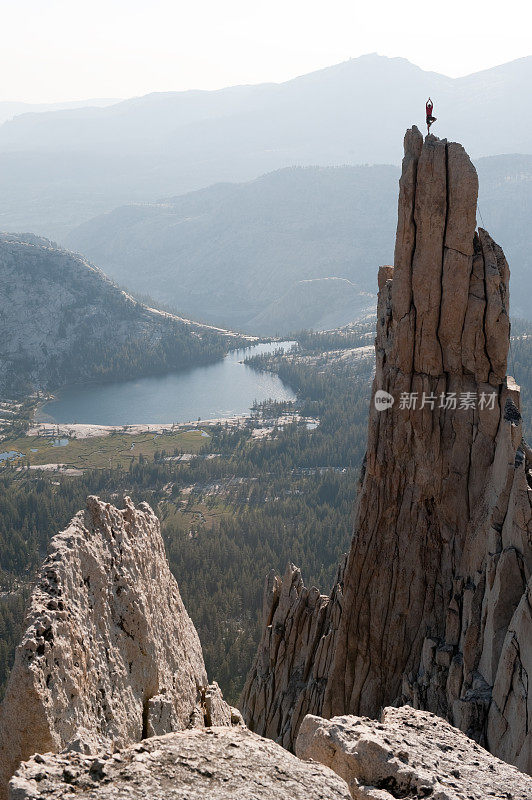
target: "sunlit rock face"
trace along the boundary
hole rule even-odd
[[[270,740],[261,738],[244,726],[189,730],[152,738],[113,754],[106,752],[97,757],[77,753],[37,755],[22,765],[10,783],[9,800],[91,800],[231,800],[350,800],[351,796],[345,781],[328,768],[320,764],[302,761]]]
[[[430,797],[440,800],[485,800],[489,797],[496,798],[510,797],[514,800],[529,800],[532,793],[532,779],[515,768],[498,759],[464,734],[434,714],[403,706],[384,708],[379,720],[352,716],[335,717],[329,720],[309,715],[303,721],[296,742],[296,752],[301,758],[314,760],[329,766],[346,780],[354,800],[392,800],[399,797],[423,798]]]
[[[241,700],[247,725],[292,749],[304,715],[361,714],[376,718],[384,706],[405,703],[437,713],[522,770],[532,772],[532,700],[526,675],[532,675],[532,538],[530,474],[532,455],[522,438],[518,387],[506,374],[509,339],[509,269],[502,250],[483,229],[476,230],[477,175],[463,146],[421,134],[415,127],[407,131],[400,188],[394,266],[380,268],[376,350],[376,370],[369,419],[368,445],[359,488],[352,545],[329,598],[304,587],[299,570],[290,566],[282,581],[272,575],[265,594],[263,636]],[[378,391],[394,399],[383,406],[375,403]]]
[[[89,754],[124,746],[151,736],[206,725],[231,725],[231,709],[223,700],[216,684],[209,686],[198,635],[180,597],[178,585],[169,568],[157,517],[145,502],[136,507],[127,497],[121,510],[92,496],[88,498],[86,511],[78,513],[66,529],[51,540],[49,552],[30,599],[25,628],[0,713],[0,797],[6,797],[8,780],[21,762],[36,753],[55,752],[67,749]]]

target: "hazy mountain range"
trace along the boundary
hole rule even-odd
[[[523,101],[523,88],[532,83],[532,56],[459,79],[424,71],[404,59],[367,55],[283,83],[235,87],[213,92],[196,91],[147,95],[101,108],[83,108],[17,116],[0,127],[0,227],[7,230],[30,230],[62,240],[71,229],[99,213],[131,201],[151,201],[197,189],[221,181],[244,181],[285,166],[400,163],[403,131],[413,123],[424,124],[424,100],[431,94],[438,120],[433,129],[437,135],[461,141],[474,157],[511,153],[532,153],[532,108]]]
[[[193,317],[265,333],[285,332],[300,327],[330,327],[330,323],[346,323],[374,301],[360,292],[375,292],[374,265],[389,259],[396,211],[397,169],[389,166],[331,168],[288,168],[243,184],[221,184],[160,203],[125,206],[85,224],[67,236],[66,245],[86,254],[122,285],[166,303]],[[321,282],[322,278],[345,278],[341,285]],[[338,319],[328,319],[336,306]]]
[[[391,166],[287,168],[244,184],[222,184],[157,203],[124,206],[96,218],[72,231],[65,242],[88,256],[120,284],[171,305],[188,316],[261,334],[285,333],[303,327],[328,328],[348,322],[374,306],[377,267],[392,262],[397,210],[398,168]],[[499,156],[477,160],[480,184],[478,225],[484,225],[504,248],[512,270],[512,313],[517,316],[531,316],[528,298],[532,289],[532,232],[529,225],[532,212],[532,156]]]
[[[118,98],[90,98],[92,99],[49,103],[36,103],[0,101],[0,124],[12,119],[16,116],[29,113],[45,113],[43,112],[77,109],[89,107],[103,107],[121,102]]]

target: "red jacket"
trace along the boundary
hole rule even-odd
[[[431,103],[427,103],[426,106],[426,112],[427,116],[432,116],[433,104]]]

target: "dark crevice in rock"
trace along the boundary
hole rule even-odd
[[[521,415],[515,404],[511,399],[507,399],[505,404],[504,411],[504,417],[505,421],[510,422],[514,425],[520,424],[521,420]]]
[[[142,730],[141,739],[146,739],[149,735],[148,729],[149,717],[149,699],[144,701],[142,709]]]

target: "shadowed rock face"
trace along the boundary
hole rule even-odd
[[[147,737],[206,724],[231,725],[231,708],[225,704],[216,683],[209,687],[198,635],[182,603],[178,586],[168,567],[158,520],[148,504],[142,503],[136,508],[127,497],[122,511],[91,496],[85,512],[80,512],[65,530],[52,539],[47,557],[30,600],[23,639],[16,652],[16,658],[0,714],[0,797],[6,797],[7,782],[21,761],[37,753],[67,749],[89,753],[127,745]]]
[[[249,727],[292,748],[299,725],[307,712],[327,717],[349,713],[375,717],[385,705],[407,702],[439,714],[523,770],[532,771],[532,705],[526,676],[532,674],[531,595],[532,549],[531,494],[527,481],[530,451],[522,441],[519,410],[519,389],[506,374],[509,334],[508,291],[509,269],[501,249],[484,230],[475,231],[477,175],[461,145],[422,136],[415,127],[407,132],[400,190],[394,267],[380,268],[374,394],[382,389],[394,397],[394,405],[379,412],[371,403],[367,452],[360,484],[352,545],[330,598],[305,588],[297,568],[290,566],[283,580],[270,577],[265,604],[263,637],[241,701]]]

